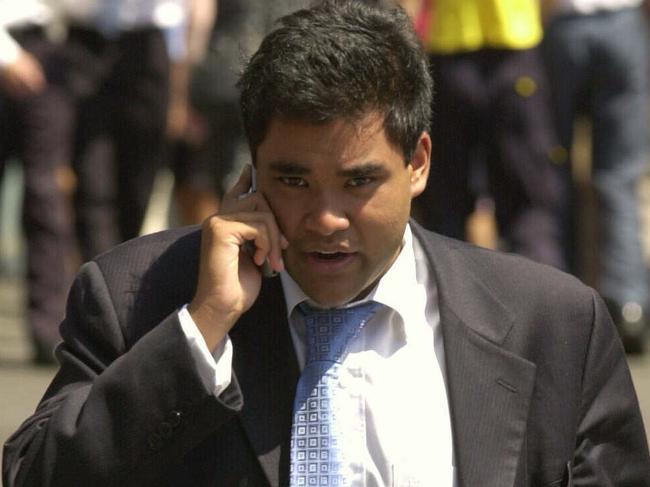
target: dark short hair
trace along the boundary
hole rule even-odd
[[[411,159],[421,132],[428,130],[431,112],[432,82],[425,53],[414,31],[411,19],[400,7],[371,5],[358,0],[325,0],[310,8],[297,11],[280,19],[279,26],[266,37],[248,63],[238,83],[241,93],[240,103],[243,121],[253,160],[274,116],[317,124],[342,118],[358,120],[372,110],[384,115],[384,126],[389,140],[403,151],[406,162]]]

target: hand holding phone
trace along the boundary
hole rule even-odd
[[[288,245],[263,194],[256,192],[255,174],[252,167],[245,169],[234,187],[225,194],[221,212],[210,217],[203,223],[198,281],[195,295],[187,309],[202,333],[210,350],[214,350],[243,313],[249,309],[257,298],[264,274],[270,275],[283,270],[282,252]]]

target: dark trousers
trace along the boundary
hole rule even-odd
[[[564,268],[559,218],[561,186],[559,176],[550,156],[556,144],[543,72],[536,50],[486,50],[471,53],[431,57],[435,88],[434,113],[431,131],[433,143],[432,165],[427,190],[414,202],[424,225],[443,234],[464,240],[466,219],[472,213],[478,193],[487,192],[494,199],[499,232],[509,249],[544,263]]]
[[[178,151],[172,165],[176,182],[201,190],[216,191],[220,199],[236,180],[242,167],[242,154],[245,154],[248,161],[248,154],[245,137],[240,117],[239,106],[235,100],[230,100],[219,103],[204,103],[195,107],[207,121],[206,139],[196,148],[187,147],[182,151]]]
[[[20,100],[13,100],[0,93],[0,170],[8,160],[14,157],[22,163],[24,177],[23,224],[26,240],[27,274],[27,319],[34,344],[47,354],[54,343],[58,341],[58,326],[64,314],[65,301],[71,278],[72,225],[69,205],[60,183],[61,168],[68,163],[72,120],[67,94],[62,88],[65,65],[56,46],[47,41],[38,29],[27,29],[13,33],[22,46],[39,60],[44,68],[49,85],[40,94]]]
[[[114,39],[107,39],[93,29],[71,27],[65,47],[66,54],[70,68],[68,86],[75,100],[76,126],[73,165],[79,181],[75,201],[78,236],[83,260],[89,259],[120,242],[138,235],[144,216],[157,170],[161,164],[167,111],[169,78],[169,61],[163,34],[158,29],[143,29],[124,33]]]

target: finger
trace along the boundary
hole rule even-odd
[[[280,272],[284,270],[284,264],[282,256],[282,250],[288,246],[288,242],[281,233],[274,216],[270,211],[253,211],[226,215],[222,218],[232,221],[237,221],[250,227],[246,229],[246,233],[243,232],[239,234],[239,244],[244,245],[246,241],[252,241],[254,248],[249,252],[258,266],[262,265],[267,257],[272,267],[275,271]],[[257,233],[251,235],[251,227],[256,229]]]
[[[264,219],[253,213],[248,215],[231,215],[227,217],[211,216],[203,223],[202,248],[202,254],[218,258],[220,265],[228,265],[232,258],[243,251],[252,260],[258,259],[256,263],[264,261],[263,256],[271,247],[268,237],[268,233]],[[261,254],[256,257],[257,252]]]
[[[271,218],[268,223],[273,245],[269,253],[269,259],[274,270],[280,272],[285,269],[282,256],[282,251],[288,247],[289,243],[280,228],[268,202],[262,193],[257,193],[245,202],[254,206],[253,210],[262,213],[268,214]]]
[[[250,212],[256,212],[274,214],[264,195],[260,192],[246,194],[244,198],[240,197],[235,200],[230,200],[228,204],[224,203],[221,208],[220,215],[230,219],[237,219],[232,215]]]

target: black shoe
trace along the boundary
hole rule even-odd
[[[642,306],[636,302],[630,302],[620,305],[611,300],[606,299],[607,306],[621,338],[626,353],[632,355],[643,354],[645,350],[646,334],[648,328],[646,315]]]

